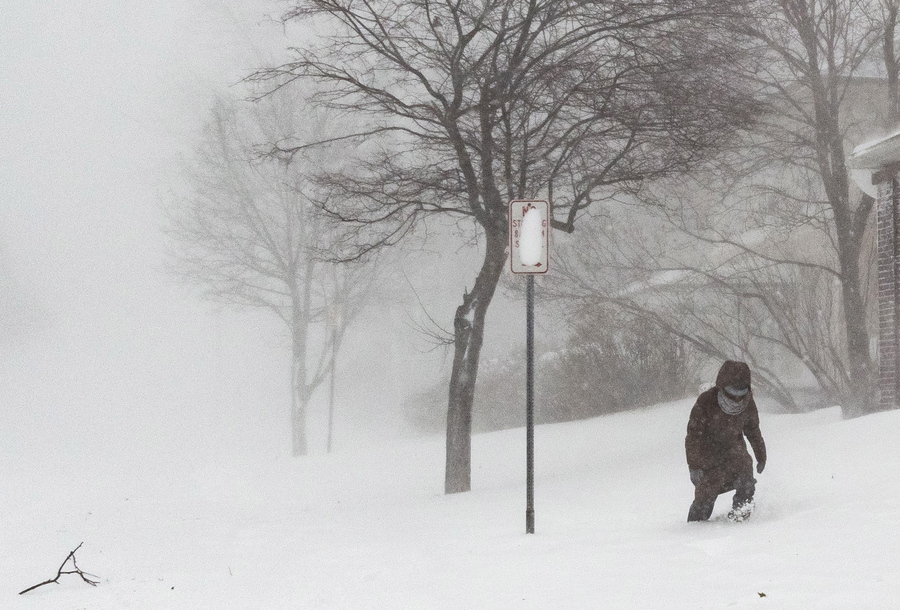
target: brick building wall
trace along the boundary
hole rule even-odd
[[[864,191],[871,192],[868,187],[876,184],[876,221],[878,332],[878,358],[877,407],[884,409],[893,409],[900,406],[900,205],[900,128],[893,133],[857,146],[849,157],[850,165],[858,175],[854,178]],[[863,182],[863,176],[872,178]]]
[[[892,409],[898,405],[900,374],[900,342],[897,337],[900,326],[900,265],[898,231],[900,224],[898,220],[898,173],[896,167],[885,168],[873,176],[873,180],[878,186],[878,197],[876,207],[878,270],[878,301],[879,323],[878,348],[879,356],[878,400],[881,409]]]

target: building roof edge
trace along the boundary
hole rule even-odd
[[[850,166],[857,169],[875,169],[900,162],[900,129],[878,139],[871,140],[855,147],[849,158]]]

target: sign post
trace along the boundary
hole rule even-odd
[[[331,360],[330,365],[331,371],[329,389],[329,407],[328,422],[327,453],[331,454],[333,433],[335,398],[336,372],[336,355],[338,330],[343,323],[343,308],[340,303],[336,303],[328,307],[326,317],[326,326],[331,332]]]
[[[534,415],[533,392],[534,364],[534,275],[545,274],[548,269],[549,239],[549,202],[540,200],[515,200],[510,202],[509,212],[510,256],[511,271],[515,274],[526,275],[526,454],[526,534],[534,534]]]

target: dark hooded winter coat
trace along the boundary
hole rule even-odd
[[[715,386],[700,395],[692,409],[689,420],[685,442],[686,456],[690,471],[733,470],[748,462],[752,465],[744,440],[745,435],[750,444],[758,463],[758,471],[762,471],[766,461],[766,446],[759,427],[759,415],[751,390],[747,406],[741,413],[730,415],[723,411],[718,402],[718,394],[731,385],[738,383],[750,385],[751,375],[749,367],[746,363],[726,360],[718,373]]]

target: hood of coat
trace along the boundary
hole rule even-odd
[[[722,365],[718,373],[716,380],[716,387],[723,391],[727,386],[737,385],[745,385],[749,387],[751,384],[751,372],[749,366],[744,362],[728,360]]]

